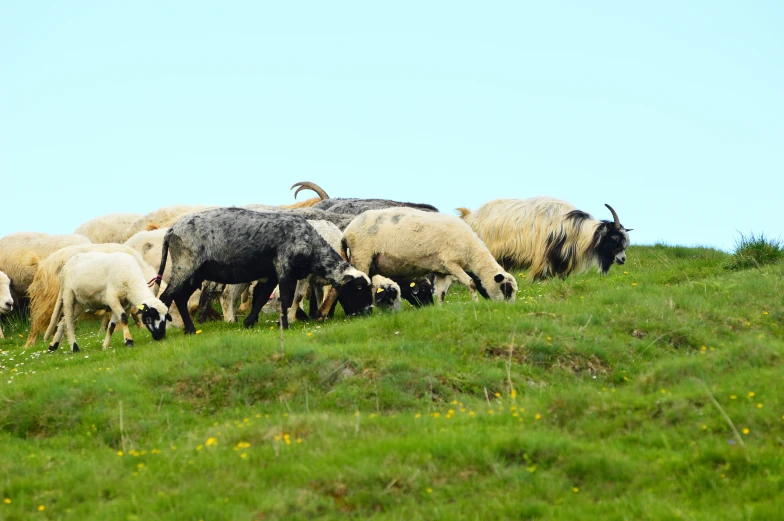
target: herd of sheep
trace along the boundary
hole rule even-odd
[[[129,318],[146,327],[157,341],[165,336],[168,321],[188,334],[197,332],[190,314],[197,311],[202,319],[212,311],[211,300],[219,296],[224,320],[234,321],[237,302],[252,306],[243,324],[252,328],[264,307],[278,311],[283,329],[297,319],[320,319],[331,316],[339,302],[347,315],[367,314],[375,307],[398,310],[403,298],[415,306],[440,303],[453,282],[467,286],[472,298],[513,301],[518,289],[516,280],[504,268],[529,269],[532,280],[559,277],[596,267],[605,274],[614,263],[625,264],[629,236],[613,208],[606,204],[614,220],[599,220],[563,201],[547,197],[492,200],[473,212],[459,207],[460,217],[443,213],[431,205],[377,199],[331,198],[316,184],[302,181],[291,188],[314,190],[319,197],[286,206],[248,205],[241,207],[169,206],[144,215],[112,214],[83,223],[71,236],[24,232],[0,238],[0,315],[24,303],[30,310],[30,331],[26,346],[35,344],[41,334],[54,352],[65,334],[72,352],[78,351],[73,322],[84,312],[104,312],[105,348],[118,324],[123,330],[125,345],[134,345],[128,326]],[[309,299],[309,314],[305,313],[303,301]]]

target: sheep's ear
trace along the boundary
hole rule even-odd
[[[497,283],[501,283],[504,279],[504,275],[500,273],[495,275],[494,280]]]
[[[138,310],[143,312],[146,311],[146,306],[145,304],[141,304],[137,306],[137,308]]]
[[[355,277],[349,274],[344,275],[344,276],[342,280],[342,284],[345,284],[353,280],[354,280]]]
[[[376,291],[376,293],[382,293],[384,292],[384,288],[380,287],[378,287]]]
[[[172,320],[172,318],[170,314],[168,313],[166,313],[165,318],[167,321],[171,322]]]

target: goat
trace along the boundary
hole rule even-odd
[[[462,218],[485,243],[492,254],[503,266],[518,269],[530,269],[530,277],[537,281],[556,276],[564,279],[571,274],[585,271],[594,266],[598,267],[603,275],[608,272],[613,263],[621,265],[626,262],[626,249],[629,244],[628,230],[622,226],[615,210],[609,205],[605,204],[613,216],[613,221],[593,219],[588,213],[578,210],[568,202],[548,197],[535,197],[528,199],[501,199],[487,202],[474,212],[464,208],[458,208]]]
[[[367,210],[374,210],[395,207],[406,207],[415,208],[423,211],[438,212],[437,208],[428,204],[402,202],[385,199],[340,198],[329,198],[327,197],[313,205],[311,209],[324,210],[343,214],[358,215]],[[300,182],[292,186],[292,188],[299,186],[297,193],[302,189],[310,189],[316,191],[321,196],[327,194],[322,189],[313,183],[307,182]]]

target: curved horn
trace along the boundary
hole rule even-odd
[[[619,229],[622,228],[619,218],[615,210],[609,205],[605,203],[605,206],[609,209],[613,216],[615,226]]]
[[[297,195],[301,190],[305,189],[309,189],[315,192],[322,200],[329,199],[328,194],[320,187],[314,183],[308,182],[298,182],[293,184],[290,189],[295,189],[293,188],[298,187],[294,194],[295,200]]]

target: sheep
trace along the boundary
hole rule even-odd
[[[159,298],[168,306],[174,301],[181,311],[186,335],[196,332],[186,308],[187,299],[204,279],[227,284],[236,284],[266,279],[263,284],[257,284],[253,294],[253,308],[244,321],[245,327],[252,327],[257,322],[259,310],[276,284],[280,284],[281,302],[281,322],[283,329],[288,328],[287,310],[291,305],[296,282],[312,273],[328,281],[338,290],[342,305],[348,314],[370,312],[372,301],[369,278],[345,262],[303,218],[288,212],[257,212],[240,208],[219,208],[185,216],[173,225],[165,236],[158,275],[159,281],[165,269],[168,254],[171,253],[172,273],[168,285]]]
[[[182,217],[186,215],[208,209],[215,208],[214,206],[192,205],[173,205],[161,208],[152,212],[145,214],[132,223],[125,231],[120,242],[123,243],[140,231],[147,231],[156,229],[169,227]]]
[[[104,253],[123,252],[133,256],[147,277],[151,279],[155,277],[155,270],[147,264],[139,253],[125,245],[108,243],[106,244],[90,244],[70,246],[59,250],[50,255],[45,260],[29,254],[27,263],[36,268],[34,279],[29,287],[31,327],[25,346],[32,346],[37,340],[38,336],[46,331],[48,323],[57,302],[57,298],[60,291],[60,282],[59,275],[63,267],[70,258],[77,254],[89,252],[100,252]]]
[[[291,187],[300,186],[295,194],[302,189],[310,189],[315,191],[321,196],[326,196],[320,201],[313,205],[311,209],[324,210],[337,213],[348,214],[356,216],[367,210],[381,209],[395,207],[409,207],[418,209],[423,211],[438,212],[437,208],[428,204],[400,202],[384,199],[339,198],[329,198],[323,190],[313,183],[307,182],[300,182]]]
[[[458,208],[461,217],[487,245],[492,254],[502,265],[517,269],[530,269],[530,277],[536,281],[557,276],[563,280],[573,273],[583,272],[595,266],[605,275],[614,263],[621,265],[626,262],[626,249],[629,244],[628,230],[622,226],[615,210],[609,205],[605,204],[613,216],[613,221],[595,220],[587,213],[579,210],[567,202],[549,197],[534,197],[527,199],[501,199],[488,202],[472,213],[467,208]]]
[[[415,279],[396,277],[391,277],[391,280],[398,284],[401,292],[401,298],[406,300],[414,307],[420,307],[434,304],[433,295],[433,285],[427,278],[423,277]]]
[[[5,314],[12,311],[14,302],[10,289],[11,281],[9,277],[0,270],[0,314]],[[3,332],[1,324],[0,327],[0,339],[5,338]]]
[[[394,311],[399,311],[401,308],[401,289],[397,283],[392,280],[381,275],[376,274],[371,279],[373,289],[374,305],[377,307]]]
[[[88,237],[94,244],[109,243],[120,243],[124,242],[125,230],[143,215],[132,213],[114,213],[89,220],[77,228],[74,233]]]
[[[80,352],[74,334],[74,321],[84,310],[106,309],[111,312],[111,320],[103,344],[103,349],[108,348],[117,323],[121,323],[126,346],[134,346],[128,327],[127,311],[134,305],[140,310],[144,325],[150,332],[154,340],[160,340],[166,336],[166,321],[171,321],[167,306],[154,296],[147,284],[147,279],[135,256],[120,252],[107,253],[99,252],[88,252],[74,255],[65,264],[59,274],[60,286],[57,302],[50,321],[46,337],[54,333],[49,352],[57,351],[65,329],[73,353]]]
[[[437,302],[442,303],[452,276],[468,287],[473,299],[477,300],[477,290],[483,297],[494,300],[515,300],[517,284],[514,278],[500,267],[487,248],[465,222],[455,216],[418,210],[411,208],[389,208],[381,210],[369,210],[358,216],[344,231],[341,247],[341,255],[348,258],[357,269],[372,274],[408,277],[434,273],[436,277]]]
[[[163,241],[168,228],[161,228],[153,230],[139,232],[135,234],[123,244],[137,251],[151,268],[159,264],[161,256]],[[182,320],[178,309],[174,306],[170,311],[173,317],[172,326],[177,328],[182,327]],[[197,289],[189,301],[189,310],[193,311],[198,308],[201,291]],[[167,269],[163,276],[163,281],[167,281],[170,275],[170,269]]]
[[[18,306],[27,299],[28,289],[33,280],[36,268],[28,263],[31,253],[43,259],[52,253],[64,247],[80,244],[90,244],[91,242],[88,238],[80,235],[55,235],[33,232],[22,232],[13,234],[0,238],[0,268],[11,280],[11,294]]]

